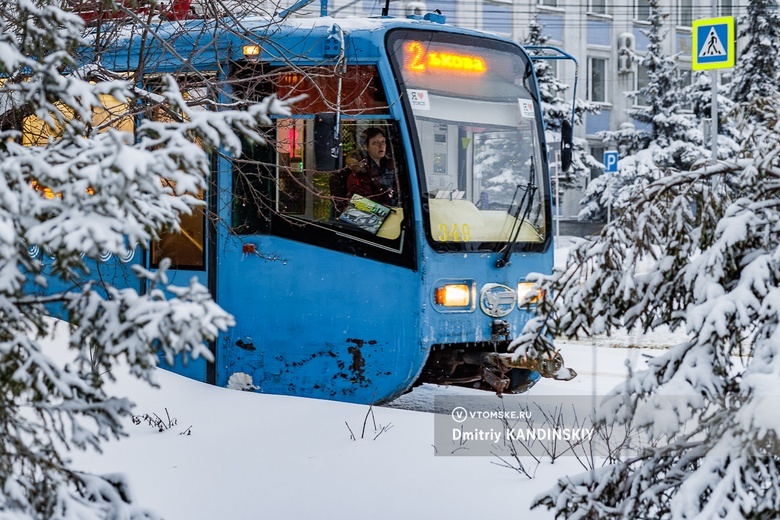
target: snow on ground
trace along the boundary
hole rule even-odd
[[[434,425],[432,413],[382,407],[372,408],[377,427],[369,416],[365,436],[361,432],[369,410],[367,406],[292,397],[256,394],[212,387],[160,370],[160,389],[153,389],[128,377],[121,377],[116,392],[130,397],[137,405],[137,414],[156,414],[167,421],[166,410],[178,424],[161,433],[146,424],[134,425],[127,420],[128,438],[105,444],[104,454],[74,453],[78,468],[98,473],[124,472],[129,478],[137,500],[170,520],[285,518],[393,519],[404,518],[478,518],[493,508],[519,518],[527,511],[534,496],[551,487],[557,477],[585,470],[573,457],[561,457],[552,466],[547,459],[539,466],[530,458],[523,459],[529,472],[536,475],[532,480],[511,469],[501,466],[498,458],[487,456],[461,457],[435,456],[433,444]],[[589,395],[594,387],[608,389],[624,375],[623,360],[636,360],[644,350],[578,346],[566,349],[567,363],[581,369],[578,378],[568,383],[543,380],[523,396],[509,396],[505,399],[529,400],[538,395],[575,394]],[[432,400],[434,395],[456,395],[467,390],[426,385],[409,394],[404,399]],[[553,518],[548,512],[535,510],[532,518]],[[598,378],[590,371],[596,353]]]
[[[553,518],[547,510],[528,511],[533,498],[563,476],[585,470],[574,457],[560,457],[552,464],[543,457],[540,464],[528,457],[521,460],[533,479],[505,466],[495,456],[443,456],[434,454],[434,414],[415,410],[430,410],[435,396],[470,395],[477,391],[423,385],[388,407],[372,407],[320,400],[242,392],[206,385],[160,370],[158,390],[121,374],[115,386],[116,395],[127,396],[137,404],[136,413],[175,418],[176,424],[161,433],[143,422],[137,426],[127,419],[128,438],[105,444],[103,453],[73,453],[76,468],[98,473],[126,473],[137,501],[170,520],[253,519],[261,518],[314,519],[406,519],[427,518],[469,519],[492,515],[534,519]],[[506,402],[531,402],[537,395],[602,395],[626,376],[625,361],[640,367],[646,355],[655,355],[658,349],[626,348],[572,342],[561,345],[566,363],[578,371],[578,377],[570,382],[542,380],[526,394],[505,397]],[[631,344],[642,344],[643,337],[630,338]]]

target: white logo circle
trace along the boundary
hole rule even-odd
[[[495,283],[489,283],[482,286],[480,297],[480,306],[484,313],[492,317],[502,317],[508,315],[515,308],[517,301],[517,296],[514,290],[504,285]]]
[[[451,413],[452,418],[455,422],[460,423],[464,422],[467,418],[468,414],[467,410],[460,406],[453,409]]]

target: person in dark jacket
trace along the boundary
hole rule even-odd
[[[357,155],[347,158],[346,197],[348,199],[357,194],[388,206],[397,206],[399,198],[399,184],[393,160],[387,156],[387,140],[385,132],[381,129],[376,127],[371,127],[362,133],[362,143],[364,150]]]

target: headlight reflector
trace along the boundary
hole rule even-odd
[[[471,300],[471,288],[466,284],[447,284],[435,289],[435,300],[436,304],[446,307],[469,307]]]
[[[517,288],[517,297],[518,307],[522,307],[527,305],[536,304],[542,300],[544,292],[534,288],[534,283],[530,282],[519,282]]]
[[[257,58],[260,54],[260,45],[245,45],[242,50],[244,55],[248,58]]]
[[[431,296],[432,307],[439,312],[446,313],[466,313],[474,311],[477,304],[476,281],[471,279],[455,278],[439,279],[433,284]]]

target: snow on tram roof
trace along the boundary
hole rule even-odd
[[[200,18],[180,20],[164,21],[155,26],[156,42],[165,41],[170,46],[191,47],[195,42],[201,47],[216,39],[226,42],[230,40],[236,41],[246,37],[267,35],[276,38],[312,36],[316,33],[324,34],[330,31],[334,26],[338,26],[344,34],[356,33],[364,31],[371,32],[386,29],[408,27],[425,28],[504,40],[505,38],[479,30],[464,28],[419,18],[393,17],[362,17],[302,16],[296,14],[283,19],[269,15],[247,13],[240,16],[221,18]],[[118,37],[114,45],[117,50],[127,47],[127,43],[137,37],[141,27],[131,23],[127,24],[117,21],[116,35]],[[87,45],[96,34],[85,34],[85,41]],[[225,27],[224,31],[213,31],[220,27]]]
[[[331,27],[335,24],[339,26],[343,30],[347,32],[354,30],[372,30],[381,28],[388,25],[399,25],[403,23],[418,23],[422,20],[407,19],[403,18],[376,18],[358,17],[336,18],[328,16],[324,17],[298,17],[285,19],[285,25],[293,25],[300,28]]]
[[[283,20],[276,18],[258,14],[250,14],[241,16],[225,18],[200,18],[184,20],[161,21],[155,28],[158,34],[181,35],[183,29],[189,28],[193,30],[200,27],[217,25],[230,26],[238,25],[245,31],[267,30],[272,27],[283,30],[294,31],[298,29],[330,29],[335,23],[345,32],[365,30],[369,31],[391,26],[400,26],[418,24],[430,26],[444,27],[448,26],[419,19],[387,17],[349,17],[339,18],[328,16],[290,16]],[[122,36],[129,38],[139,30],[134,24],[127,24],[122,27],[122,23],[118,21],[119,31]]]

